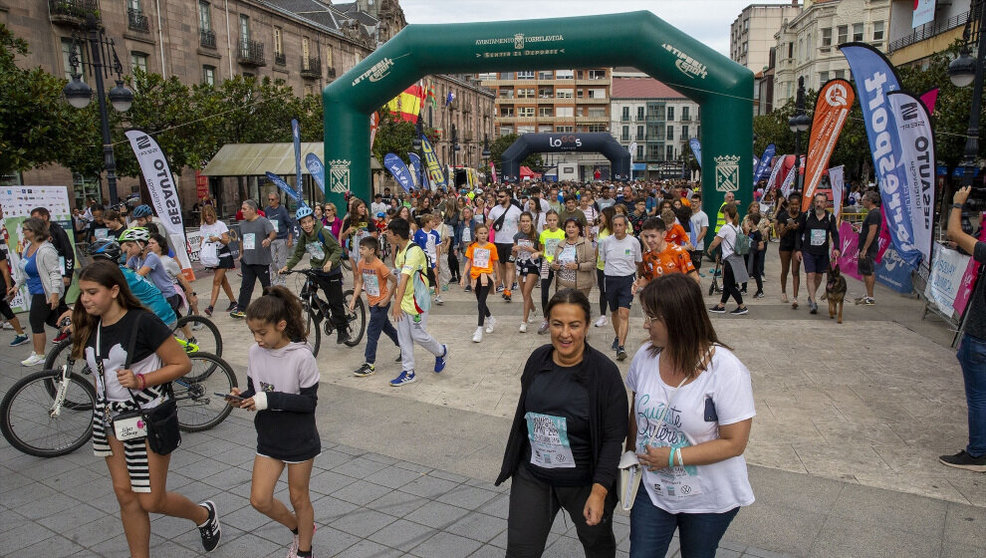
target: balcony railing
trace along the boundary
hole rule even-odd
[[[335,78],[336,76],[336,69],[331,66],[327,68],[327,76],[330,78]]]
[[[128,7],[128,29],[144,32],[149,32],[149,22],[148,17],[144,15],[142,11]]]
[[[214,31],[210,30],[200,30],[200,45],[205,48],[216,49],[216,36]]]
[[[92,17],[99,21],[99,8],[97,0],[49,0],[49,8],[51,21],[55,23],[64,23],[72,25],[82,25],[88,17]]]
[[[939,22],[930,22],[916,28],[911,33],[889,43],[887,50],[888,54],[918,42],[934,37],[954,28],[964,26],[970,15],[970,10]],[[982,8],[977,7],[982,4],[977,3],[973,10],[977,12]],[[978,13],[972,14],[975,18]]]
[[[310,57],[306,58],[302,58],[301,72],[302,77],[309,78],[318,78],[322,76],[321,62],[320,58],[313,58]]]
[[[286,65],[286,54],[283,52],[275,52],[274,59],[275,64],[283,66]]]
[[[266,64],[264,53],[264,44],[258,41],[246,40],[240,42],[238,57],[238,62],[243,65],[260,66],[265,66]]]

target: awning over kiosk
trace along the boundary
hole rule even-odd
[[[295,172],[295,163],[293,143],[280,143],[225,144],[199,174],[207,176],[221,177],[228,176],[263,176],[267,171],[282,176],[293,176]],[[324,151],[324,142],[302,142],[301,146],[302,174],[310,174],[303,162],[308,153],[314,153],[321,158]],[[383,170],[382,166],[371,155],[371,170]]]

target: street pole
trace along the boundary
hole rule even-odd
[[[107,182],[111,207],[118,205],[117,179],[116,174],[115,156],[111,140],[103,77],[103,66],[101,60],[101,43],[98,25],[90,15],[89,26],[89,35],[90,49],[96,83],[96,90],[100,117],[104,159],[104,164],[107,175]]]

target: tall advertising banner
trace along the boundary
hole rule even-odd
[[[495,164],[493,162],[489,162],[490,166],[492,183],[494,184],[498,182],[495,168]]]
[[[436,190],[440,187],[446,187],[447,185],[443,171],[432,147],[426,136],[422,134],[421,138],[422,144],[422,150],[428,170],[427,175],[431,185],[432,191]]]
[[[327,196],[324,181],[324,165],[315,153],[310,153],[306,155],[305,164],[310,174],[317,184],[323,193],[323,196]]]
[[[786,177],[780,187],[781,194],[785,199],[790,195],[792,188],[793,183],[795,178],[798,173],[798,167],[792,167],[788,172]],[[780,160],[777,164],[780,165]]]
[[[844,198],[844,164],[828,169],[828,174],[832,192],[834,216],[838,219],[840,215],[842,207],[842,201]]]
[[[777,186],[776,180],[780,172],[784,165],[783,164],[787,156],[783,155],[778,157],[776,161],[773,165],[770,176],[768,179],[766,189],[768,191],[772,188]]]
[[[934,21],[935,14],[936,0],[914,0],[914,5],[912,17],[912,29],[931,22]]]
[[[906,177],[907,169],[901,163],[902,149],[898,126],[892,113],[888,93],[901,89],[898,78],[885,56],[865,43],[849,43],[839,47],[848,62],[857,87],[857,96],[860,103],[884,210],[894,250],[897,256],[913,268],[917,267],[923,255],[917,247],[907,208]]]
[[[769,169],[777,147],[773,144],[769,144],[765,149],[755,169],[753,182],[755,186],[762,179]]]
[[[833,79],[824,84],[818,94],[809,140],[802,204],[802,211],[807,211],[824,172],[827,168],[833,151],[855,99],[850,82],[842,79]]]
[[[916,97],[906,92],[896,91],[887,95],[900,138],[901,154],[898,164],[904,168],[905,182],[900,186],[903,193],[904,206],[898,209],[903,213],[912,232],[914,245],[922,255],[926,268],[931,262],[934,213],[935,156],[933,131],[928,110],[924,103]],[[890,211],[898,211],[890,205]]]
[[[410,192],[414,186],[410,171],[404,162],[394,153],[387,153],[384,158],[384,166],[393,176],[398,183],[406,192]]]
[[[290,186],[279,176],[268,171],[265,175],[270,181],[282,190],[289,196],[299,205],[306,205],[301,194]]]
[[[379,112],[374,111],[370,116],[370,145],[371,151],[379,125]]]
[[[701,169],[702,164],[701,151],[701,146],[700,142],[698,138],[689,138],[689,145],[698,163]]]
[[[412,177],[415,188],[422,188],[422,166],[420,158],[417,153],[410,152],[407,154],[411,164],[410,168],[412,172]]]
[[[292,119],[291,123],[296,171],[296,181],[295,186],[300,192],[302,189],[301,153],[300,144],[300,125],[296,119]]]
[[[184,229],[178,192],[166,156],[156,141],[141,129],[129,129],[124,132],[134,152],[157,214],[163,223],[166,235],[175,252],[183,274],[189,281],[194,281],[195,277],[191,267],[188,245]]]

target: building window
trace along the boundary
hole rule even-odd
[[[308,62],[310,56],[310,41],[308,37],[302,37],[302,59],[305,66],[307,70]]]
[[[687,125],[683,125],[681,131],[681,137],[683,140],[689,138],[689,126]]]
[[[674,106],[668,106],[667,109],[666,115],[666,120],[671,121],[675,120],[674,119]],[[669,139],[671,139],[670,136]]]
[[[139,69],[146,74],[148,71],[148,54],[136,51],[131,51],[131,71],[134,72]]]
[[[789,59],[793,58],[793,48],[794,44],[793,41],[787,44],[788,47],[787,52],[787,58]]]
[[[587,98],[598,99],[606,99],[606,90],[603,88],[599,88],[597,89],[587,89]]]
[[[830,47],[832,42],[832,28],[823,28],[821,31],[822,40],[821,38],[821,47]]]
[[[644,155],[644,146],[638,144],[637,148],[636,157],[639,161],[639,159],[643,159]]]
[[[640,125],[639,124],[636,128],[636,139],[643,139],[645,135],[644,132],[644,126]]]
[[[586,131],[590,133],[599,133],[607,131],[607,126],[604,124],[593,124],[586,127]]]
[[[630,108],[629,106],[626,106],[622,107],[622,120],[625,121],[629,121],[630,119]]]
[[[543,87],[538,89],[538,94],[539,98],[544,99],[551,99],[554,95],[554,90],[550,87]]]
[[[580,88],[576,90],[576,97],[580,99],[583,98],[584,98],[584,89]]]
[[[499,97],[505,99],[514,99],[514,89],[507,87],[499,89]]]
[[[211,16],[211,8],[209,2],[199,1],[199,25],[200,31],[212,31]]]
[[[241,14],[240,17],[240,39],[242,45],[246,45],[250,39],[250,32],[249,17]]]
[[[622,126],[621,140],[624,141],[629,141],[630,137],[629,131],[630,127],[628,126]]]
[[[555,79],[574,79],[574,70],[555,70]]]
[[[827,71],[821,71],[823,72],[819,72],[819,84],[820,86],[825,83],[829,80],[829,72]]]
[[[666,147],[666,152],[665,161],[673,161],[675,157],[674,156],[674,146],[670,145],[669,145],[667,146]]]
[[[606,78],[606,70],[587,70],[587,79],[592,80],[601,80]]]
[[[835,78],[840,79],[845,79],[845,70],[835,70],[834,73]]]
[[[884,21],[878,21],[873,23],[873,41],[882,41],[884,38]]]
[[[674,140],[674,130],[673,126],[667,126],[666,131],[666,139],[670,141]]]
[[[854,23],[853,28],[852,41],[864,41],[864,23]]]
[[[848,42],[848,25],[841,25],[837,27],[837,36],[838,44],[843,44]]]
[[[85,64],[87,51],[79,44],[75,44],[75,52],[79,60],[79,66],[74,70],[70,61],[70,54],[73,48],[73,40],[64,37],[61,41],[63,66],[65,70],[64,75],[67,80],[73,79],[71,74],[75,71],[79,72],[81,81],[85,82],[87,73]]]
[[[529,133],[535,133],[535,126],[531,125],[523,125],[517,127],[517,131],[518,135],[523,135]]]
[[[574,107],[556,107],[556,116],[559,117],[570,117],[568,118],[574,117]]]
[[[565,98],[569,99],[573,98],[573,89],[556,89],[556,98]]]
[[[538,107],[538,117],[553,117],[553,107],[547,106],[549,107]]]
[[[333,50],[331,46],[327,46],[325,51],[326,53],[326,63],[329,68],[334,68],[333,61]]]
[[[202,83],[210,86],[215,86],[216,67],[212,66],[206,65],[202,67],[203,69]]]
[[[574,127],[572,126],[556,126],[554,131],[561,133],[570,133],[574,131]]]
[[[521,79],[535,79],[535,71],[518,71],[516,79],[520,80]]]
[[[553,80],[553,72],[551,71],[539,71],[538,74],[538,79],[541,80]]]
[[[500,116],[509,118],[514,116],[514,111],[513,107],[501,107],[500,112]]]
[[[645,107],[641,106],[640,106],[638,107],[637,108],[637,120],[644,120],[645,116]]]
[[[534,117],[535,114],[534,107],[527,107],[523,106],[518,108],[518,117]]]
[[[681,113],[681,117],[683,121],[688,121],[690,118],[690,107],[686,106],[683,106],[682,109]]]
[[[274,51],[275,55],[280,55],[284,53],[282,35],[283,37],[282,29],[279,27],[274,27],[274,31],[273,35],[274,41]],[[307,57],[307,37],[303,41],[303,51],[306,51],[305,57]]]
[[[531,88],[518,88],[516,91],[518,98],[535,98],[535,89]]]

